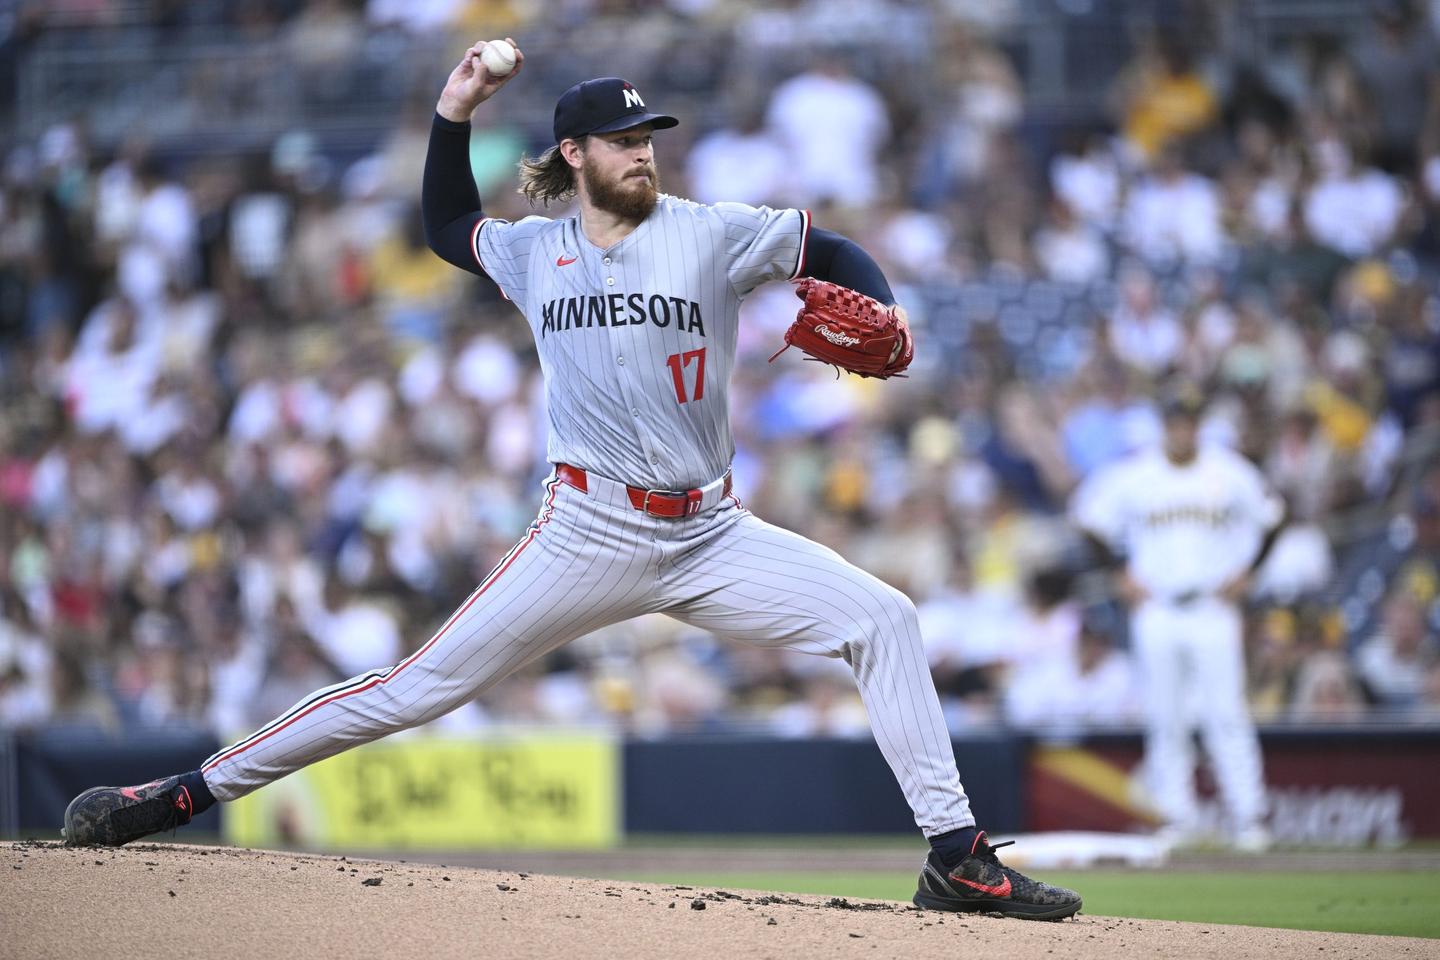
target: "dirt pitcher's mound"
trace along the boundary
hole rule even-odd
[[[268,957],[591,958],[770,957],[945,958],[998,955],[1023,958],[1203,957],[1207,960],[1304,956],[1335,958],[1440,958],[1440,941],[1080,916],[1070,922],[1042,923],[920,911],[904,903],[868,902],[634,883],[297,854],[165,844],[137,844],[117,850],[73,849],[54,843],[0,843],[0,958],[183,956],[261,960]]]

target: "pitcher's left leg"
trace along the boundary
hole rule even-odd
[[[784,529],[767,524],[747,512],[740,519],[662,571],[665,595],[675,600],[663,610],[671,616],[723,636],[763,646],[785,646],[808,653],[844,659],[852,669],[877,742],[914,813],[917,824],[928,837],[972,825],[975,821],[957,772],[952,747],[923,648],[914,604],[898,591],[851,564],[830,549]]]
[[[717,530],[682,549],[661,570],[666,614],[719,634],[759,645],[777,646],[844,659],[852,669],[876,739],[932,848],[923,866],[914,902],[923,908],[961,912],[994,912],[1025,919],[1059,919],[1073,915],[1083,905],[1077,893],[1034,880],[1001,863],[983,832],[976,832],[969,802],[958,777],[949,736],[925,656],[914,605],[907,597],[818,543],[755,518],[737,505],[738,516],[716,518]]]

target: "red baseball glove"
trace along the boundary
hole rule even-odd
[[[797,346],[810,357],[865,377],[889,378],[905,370],[913,359],[913,342],[903,309],[898,306],[887,306],[870,297],[834,283],[806,277],[797,285],[796,294],[805,302],[794,321],[785,334],[786,347],[772,356],[771,361],[790,346]]]

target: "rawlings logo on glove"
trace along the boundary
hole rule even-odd
[[[804,301],[795,321],[785,333],[785,347],[771,357],[772,361],[791,346],[796,346],[810,357],[865,377],[887,378],[902,373],[913,359],[913,341],[902,309],[897,306],[886,306],[872,298],[836,284],[806,277],[796,287],[797,296]]]
[[[815,332],[836,345],[843,346],[852,346],[860,343],[859,338],[847,336],[841,333],[831,330],[823,324],[817,324],[814,328]]]

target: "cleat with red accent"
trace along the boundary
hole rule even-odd
[[[993,850],[1008,843],[991,846],[984,831],[977,835],[971,852],[954,870],[946,871],[932,853],[923,866],[913,903],[923,908],[959,912],[995,913],[1020,919],[1058,920],[1070,917],[1080,910],[1083,901],[1077,892],[1036,881],[1001,863]]]
[[[96,787],[85,791],[72,800],[65,812],[62,836],[68,846],[118,846],[151,834],[173,830],[190,822],[195,807],[188,788],[181,783],[181,777],[176,776],[133,787]]]

